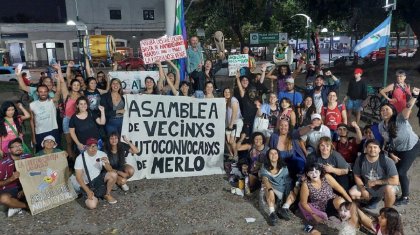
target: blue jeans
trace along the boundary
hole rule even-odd
[[[123,117],[113,117],[108,120],[107,121],[105,126],[106,134],[109,136],[111,133],[116,132],[119,134],[121,134],[122,127]]]

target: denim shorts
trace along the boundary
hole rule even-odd
[[[65,134],[69,134],[69,124],[71,117],[69,117],[65,116],[63,119],[63,124],[62,126],[64,135]]]
[[[352,110],[357,112],[361,111],[362,104],[362,100],[354,100],[348,99],[350,100],[347,100],[346,106],[347,110]]]

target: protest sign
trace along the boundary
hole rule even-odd
[[[109,73],[112,78],[117,78],[121,81],[124,94],[137,94],[145,89],[145,78],[148,77],[152,77],[155,81],[156,85],[159,79],[159,72],[157,71],[111,71]]]
[[[249,59],[248,54],[240,54],[236,55],[229,55],[228,60],[228,64],[229,76],[235,76],[238,69],[239,69],[243,67],[249,67]]]
[[[20,173],[19,179],[23,188],[25,196],[31,212],[34,215],[53,208],[71,201],[77,198],[76,194],[73,187],[69,182],[69,178],[70,174],[67,162],[67,152],[61,151],[63,152],[54,153],[37,157],[20,160],[15,161],[16,170]]]
[[[146,64],[150,64],[161,61],[172,60],[187,57],[185,45],[183,37],[180,35],[175,35],[173,36],[163,37],[155,39],[146,39],[140,41],[140,45],[144,63]]]
[[[219,174],[223,173],[224,136],[225,130],[225,115],[226,109],[225,100],[221,98],[205,99],[197,99],[189,97],[148,95],[125,95],[126,104],[122,129],[122,135],[126,135],[141,150],[138,155],[129,154],[125,161],[135,168],[135,173],[131,180],[159,178],[167,178]]]

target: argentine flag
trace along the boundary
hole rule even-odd
[[[366,56],[373,51],[377,50],[382,47],[386,47],[389,41],[390,36],[391,20],[391,16],[388,16],[385,21],[384,21],[376,28],[362,39],[360,41],[354,48],[354,51],[358,53],[359,57],[364,57]]]

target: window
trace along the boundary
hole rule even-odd
[[[146,20],[154,20],[154,10],[143,10],[143,19]]]
[[[6,69],[0,69],[0,74],[11,74],[11,71]]]
[[[115,10],[110,10],[110,19],[113,20],[119,20],[123,19],[121,17],[121,10],[117,10],[113,9]]]

